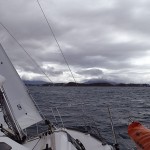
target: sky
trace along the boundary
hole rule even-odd
[[[42,7],[57,39],[65,57],[71,69],[76,82],[87,82],[88,80],[105,81],[121,83],[150,83],[150,12],[150,0],[39,0]],[[42,74],[42,70],[48,76],[52,82],[70,82],[74,81],[71,74],[48,26],[40,9],[36,0],[0,0],[0,23],[3,24],[18,41],[32,58],[31,60],[28,56],[16,42],[0,24],[0,42],[4,48],[18,72],[23,80],[43,80],[47,81],[47,78]],[[35,65],[32,60],[36,61],[38,65]]]

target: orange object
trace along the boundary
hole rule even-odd
[[[133,141],[137,144],[139,150],[150,150],[150,129],[149,129],[145,127],[141,124],[138,122],[132,122],[128,127],[128,134]]]

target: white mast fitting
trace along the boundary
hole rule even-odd
[[[4,89],[5,92],[11,106],[16,120],[21,128],[22,129],[24,129],[34,124],[43,120],[38,111],[34,103],[28,93],[18,74],[14,68],[12,64],[4,50],[1,44],[0,45],[0,73],[1,77],[0,75],[0,87],[3,84],[3,89]],[[5,78],[6,80],[4,84],[3,83]],[[4,78],[3,77],[1,76],[4,76]]]
[[[0,75],[0,89],[2,87],[5,81],[5,78],[4,77]]]

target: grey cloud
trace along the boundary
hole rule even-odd
[[[99,69],[85,69],[87,70],[82,70],[75,73],[77,73],[81,75],[85,75],[94,76],[101,76],[103,73],[103,71]]]
[[[57,70],[53,67],[47,67],[46,69],[42,69],[44,70],[46,74],[53,76],[54,76],[58,75],[56,76],[61,75],[63,74],[63,71],[59,71]]]
[[[95,71],[95,68],[101,68],[106,69],[109,71],[119,72],[117,77],[110,74],[104,77],[111,78],[116,81],[119,75],[126,81],[133,80],[127,72],[127,76],[122,76],[121,73],[128,69],[138,73],[140,68],[131,62],[132,59],[142,59],[150,51],[149,36],[150,31],[149,27],[150,23],[149,18],[150,11],[149,10],[150,2],[146,1],[126,0],[112,0],[108,1],[98,0],[94,1],[90,0],[83,1],[76,0],[48,1],[41,1],[41,3],[54,31],[54,32],[67,60],[74,72],[86,77],[89,76],[93,77],[100,74],[100,70]],[[44,70],[46,73],[58,76],[62,75],[67,69],[65,62],[62,57],[60,52],[36,2],[32,1],[28,2],[24,0],[20,1],[16,0],[12,2],[10,0],[0,1],[0,20],[11,32],[18,40],[32,57],[41,67],[45,63],[58,65],[59,68],[50,67]],[[5,48],[15,66],[21,71],[38,73],[37,69],[34,69],[34,66],[32,62],[15,42],[0,25],[0,40]],[[120,40],[124,32],[130,39],[124,42]],[[114,42],[115,38],[119,38],[120,42]],[[142,72],[146,66],[142,66]],[[62,68],[66,68],[63,71]],[[147,64],[146,68],[148,68]]]

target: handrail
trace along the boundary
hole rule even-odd
[[[63,129],[64,128],[64,124],[61,116],[59,111],[57,107],[56,108],[56,109],[60,118],[62,125]]]

